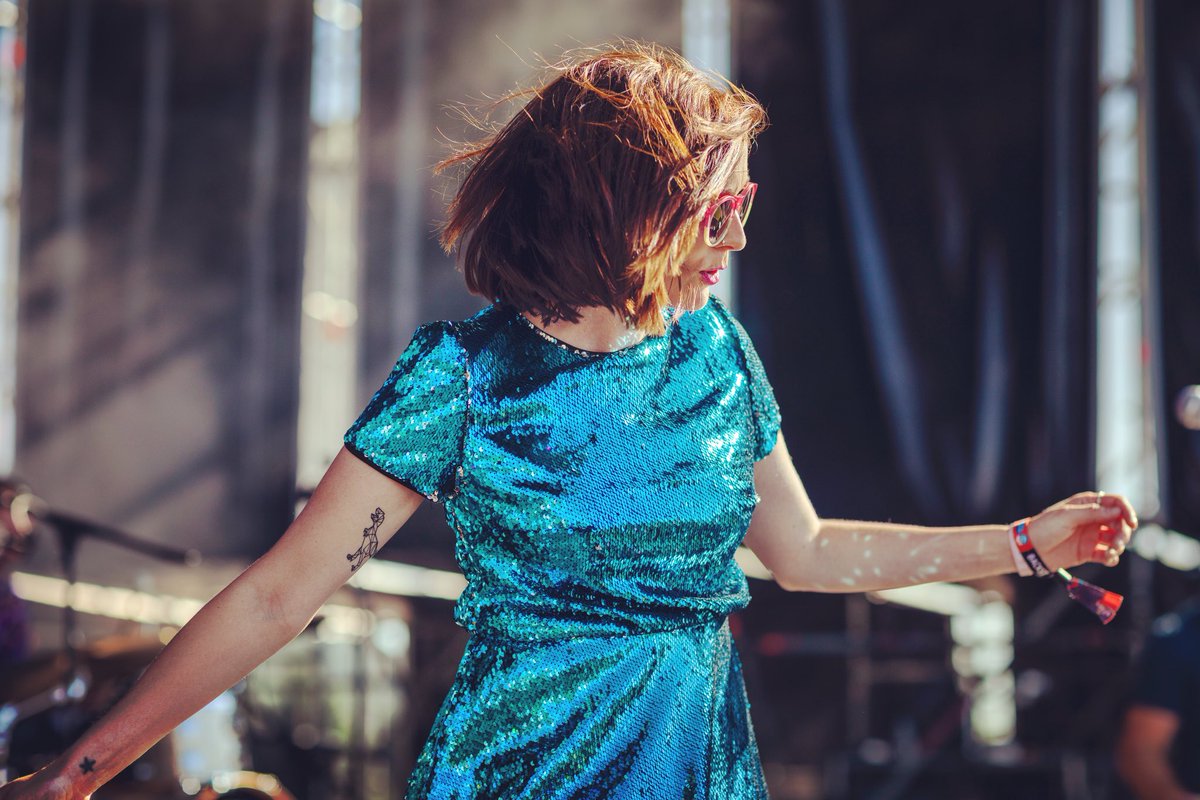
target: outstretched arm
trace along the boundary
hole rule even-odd
[[[386,477],[344,449],[336,457],[308,503],[277,543],[212,600],[179,632],[124,699],[69,750],[37,774],[0,788],[0,800],[85,798],[178,725],[301,632],[328,597],[351,576],[352,570],[405,523],[422,501],[422,496]]]
[[[755,465],[755,487],[761,501],[755,510],[745,542],[784,588],[798,591],[857,592],[893,588],[933,581],[959,581],[1016,571],[1008,540],[1008,525],[988,525],[946,528],[884,523],[820,519],[810,502],[780,433],[773,451]],[[1126,500],[1118,495],[1082,493],[1053,506],[1034,517],[1027,531],[1051,569],[1093,561],[1115,566],[1136,524],[1136,516]]]
[[[1134,705],[1127,711],[1121,735],[1117,745],[1116,759],[1118,771],[1139,800],[1196,800],[1200,795],[1188,791],[1180,784],[1170,763],[1170,750],[1180,725],[1179,715],[1168,709],[1144,705]]]

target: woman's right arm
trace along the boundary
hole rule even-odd
[[[303,630],[326,599],[352,575],[351,568],[375,553],[373,534],[381,547],[418,507],[424,497],[379,472],[344,449],[336,457],[304,509],[277,543],[204,607],[172,640],[128,694],[71,748],[37,774],[0,787],[0,800],[73,800],[87,797],[170,731],[240,679]]]

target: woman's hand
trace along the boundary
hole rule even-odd
[[[68,778],[51,776],[48,767],[39,772],[19,778],[0,787],[0,800],[87,800],[92,796],[74,790]]]
[[[1030,539],[1050,568],[1072,567],[1085,562],[1096,562],[1111,567],[1117,564],[1138,524],[1136,513],[1126,498],[1120,495],[1097,492],[1081,492],[1053,505],[1031,519],[1028,529]]]

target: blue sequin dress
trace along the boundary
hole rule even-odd
[[[464,656],[410,781],[409,798],[708,798],[720,800],[767,797],[740,667],[725,617],[748,603],[747,581],[733,559],[756,503],[752,466],[773,447],[779,424],[779,411],[757,355],[744,331],[718,300],[670,324],[667,333],[611,353],[590,353],[552,339],[511,307],[496,303],[466,321],[421,326],[383,386],[345,436],[347,448],[376,468],[442,505],[456,537],[456,556],[469,582],[455,609],[456,620],[471,632]]]

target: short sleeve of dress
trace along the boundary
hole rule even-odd
[[[769,454],[776,443],[781,421],[780,411],[772,388],[768,380],[761,360],[748,334],[742,326],[723,305],[718,303],[718,308],[732,328],[742,355],[749,386],[750,411],[755,440],[754,445],[754,460],[760,460]]]
[[[345,435],[344,442],[348,450],[380,471],[435,502],[453,491],[457,469],[461,462],[467,411],[467,375],[465,354],[456,337],[451,322],[437,322],[419,327],[386,380]]]

